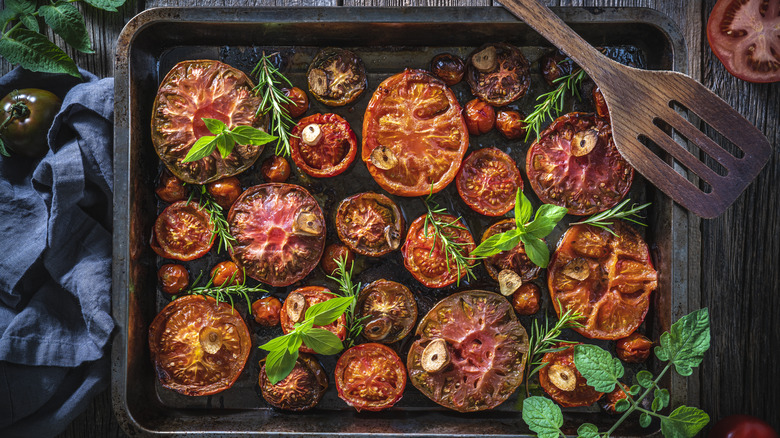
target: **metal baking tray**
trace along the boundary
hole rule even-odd
[[[447,50],[464,56],[483,43],[505,41],[520,47],[532,63],[532,87],[517,107],[527,113],[543,86],[536,61],[550,46],[543,38],[501,8],[341,8],[151,9],[130,20],[118,40],[115,70],[115,187],[114,209],[113,314],[117,324],[112,353],[112,399],[117,418],[129,434],[185,436],[213,435],[302,436],[529,436],[515,396],[494,410],[464,415],[437,406],[408,383],[404,397],[393,409],[379,413],[359,413],[338,399],[332,384],[318,408],[304,413],[287,413],[272,408],[261,399],[257,385],[258,363],[265,353],[254,347],[244,372],[231,389],[211,396],[187,397],[162,388],[157,382],[149,356],[146,331],[153,317],[168,301],[157,289],[156,272],[161,260],[147,247],[152,224],[160,208],[153,191],[160,164],[151,144],[149,127],[152,103],[160,80],[175,63],[187,59],[219,59],[249,72],[263,50],[281,52],[286,63],[282,68],[295,84],[304,88],[306,66],[320,47],[337,46],[354,49],[365,61],[370,82],[366,93],[353,107],[331,110],[314,102],[309,112],[336,112],[346,117],[360,138],[363,110],[379,81],[405,68],[426,68],[432,56]],[[687,265],[692,249],[688,247],[688,214],[637,175],[631,197],[652,202],[645,233],[661,278],[642,331],[656,338],[691,307]],[[592,44],[606,46],[630,46],[641,52],[648,68],[686,71],[686,50],[682,36],[668,18],[653,10],[636,8],[559,8],[554,11]],[[291,181],[308,187],[328,211],[345,196],[369,188],[379,190],[359,160],[333,185],[327,180],[312,180],[296,174]],[[495,286],[478,282],[442,291],[425,290],[398,267],[398,259],[389,258],[368,264],[357,279],[365,283],[391,271],[416,289],[422,313],[439,297],[463,289]],[[567,430],[573,434],[583,421],[605,425],[615,420],[596,407],[564,410]],[[528,143],[503,141],[496,133],[471,138],[472,148],[499,145],[523,167]],[[665,383],[671,390],[673,404],[687,401],[697,381],[671,376]],[[441,204],[471,220],[451,186],[437,197]],[[642,430],[634,418],[618,430],[619,436],[646,436],[657,432],[657,426]],[[422,203],[398,198],[409,223],[421,213]],[[248,321],[255,347],[276,334]],[[188,266],[193,275],[227,256],[216,256],[213,249],[209,256]],[[245,187],[259,182],[256,166],[240,176]],[[475,217],[470,225],[477,240],[489,221]],[[462,103],[470,98],[467,86],[461,83],[453,88]],[[322,276],[317,269],[301,284],[321,284]],[[324,357],[323,366],[332,374],[334,359]],[[552,245],[565,228],[562,224],[548,240]],[[544,296],[543,312],[551,314],[549,296]],[[280,298],[293,287],[272,290]],[[569,107],[586,108],[589,104],[572,101]],[[530,189],[525,191],[536,205],[540,204]],[[651,361],[645,366],[658,372],[658,364]],[[521,317],[521,322],[528,329],[531,317]],[[269,145],[258,163],[274,149]],[[330,226],[328,240],[335,240]]]

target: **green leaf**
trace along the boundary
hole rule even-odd
[[[205,116],[202,120],[207,128],[212,134],[217,135],[228,129],[227,128],[226,124],[221,121],[217,119],[205,118]]]
[[[306,310],[305,317],[306,320],[312,319],[315,326],[323,326],[332,323],[342,315],[350,306],[354,300],[354,297],[338,297],[313,305]]]
[[[290,354],[297,352],[303,343],[302,334],[295,330],[289,334],[292,336],[288,344],[287,349]]]
[[[686,315],[672,325],[669,331],[662,334],[660,338],[660,345],[655,348],[655,354],[661,361],[670,361],[675,366],[675,370],[682,376],[688,376],[692,374],[692,369],[700,364],[710,345],[710,327],[708,310],[703,308]]]
[[[654,384],[654,379],[653,374],[646,370],[641,370],[636,375],[637,383],[645,388],[651,388]]]
[[[272,339],[264,344],[258,347],[259,348],[268,351],[272,351],[279,350],[283,348],[287,348],[288,343],[291,337],[291,334],[287,334]]]
[[[266,374],[268,377],[270,382],[274,385],[288,376],[294,367],[298,356],[297,350],[291,354],[286,348],[284,349],[271,351],[266,357]]]
[[[21,28],[17,28],[0,38],[0,56],[4,57],[10,64],[18,64],[27,69],[33,71],[51,73],[66,73],[75,77],[81,77],[75,62],[63,51],[44,36],[36,32]]]
[[[631,396],[635,397],[639,395],[641,391],[642,387],[638,385],[634,385],[630,387],[629,392],[631,395]]]
[[[693,438],[703,427],[707,425],[710,419],[707,413],[697,408],[685,406],[681,406],[676,409],[667,417],[661,417],[661,431],[666,438]]]
[[[563,418],[561,410],[554,402],[544,397],[538,396],[533,396],[523,400],[522,418],[531,430],[537,433],[539,438],[558,438],[561,433],[560,429],[563,424]]]
[[[619,383],[618,379],[624,375],[624,368],[620,360],[614,357],[607,351],[597,346],[588,344],[579,344],[574,347],[574,363],[576,368],[585,378],[587,383],[597,391],[606,393],[614,390],[615,386]]]
[[[597,426],[591,423],[583,423],[577,430],[578,438],[595,438],[599,437],[598,428]]]
[[[302,334],[303,341],[309,348],[313,349],[316,353],[324,355],[333,355],[339,353],[343,348],[342,341],[333,333],[327,330],[318,328],[312,328],[312,329]]]
[[[36,5],[36,1],[26,0],[5,0],[5,7],[11,10],[21,14],[30,14],[34,13]]]
[[[243,145],[250,145],[260,146],[277,139],[277,137],[255,128],[251,126],[238,126],[230,131],[236,143]]]
[[[125,0],[83,0],[88,4],[96,8],[111,12],[116,12],[118,8],[125,4]]]
[[[84,19],[79,10],[74,6],[64,1],[59,1],[51,5],[45,5],[40,7],[39,12],[51,29],[63,38],[63,40],[76,49],[84,53],[94,53]]]
[[[651,424],[652,418],[649,414],[645,413],[641,413],[639,421],[641,427],[646,428]]]
[[[4,9],[0,10],[0,25],[3,25],[9,21],[16,19],[18,15],[18,13],[8,7]]]
[[[656,412],[662,409],[661,402],[659,399],[655,398],[654,398],[651,404],[651,410],[654,412]]]
[[[670,395],[668,389],[662,388],[664,389],[656,389],[654,392],[654,405],[657,399],[659,405],[659,410],[669,405],[670,399]]]
[[[537,211],[534,221],[526,226],[526,232],[531,235],[537,238],[542,239],[549,235],[560,221],[567,213],[567,208],[549,204],[543,204]]]
[[[515,215],[515,220],[517,229],[521,230],[525,230],[525,224],[530,221],[531,216],[533,210],[532,205],[519,188],[518,187],[516,194],[516,199],[514,211]]]
[[[4,142],[1,137],[0,140],[0,155],[8,157],[10,157],[10,153],[7,150]]]
[[[40,32],[39,24],[35,16],[28,14],[23,14],[19,16],[20,22],[28,29],[35,32]]]
[[[491,236],[470,252],[470,255],[474,257],[488,257],[499,253],[502,251],[507,251],[515,248],[520,243],[521,239],[522,231],[516,229],[512,229],[505,232],[499,233]]]
[[[527,254],[529,258],[533,263],[542,268],[547,268],[550,258],[550,253],[545,241],[528,235],[522,235],[521,240],[523,243]]]
[[[197,161],[211,155],[218,144],[218,136],[202,136],[193,144],[185,157],[182,161],[184,163]]]
[[[227,143],[228,141],[228,137],[226,133],[223,132],[216,135],[215,144],[216,144],[216,148],[223,159],[227,157],[230,153]]]
[[[628,410],[630,406],[630,402],[626,399],[619,399],[615,404],[615,408],[616,412],[620,413],[624,412]]]

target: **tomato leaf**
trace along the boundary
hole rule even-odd
[[[616,412],[621,413],[622,413],[628,410],[630,406],[630,402],[626,399],[619,399],[615,404],[615,408]]]
[[[542,240],[525,234],[522,234],[521,239],[525,247],[526,253],[531,261],[538,266],[542,268],[547,268],[550,258],[550,253],[546,243]]]
[[[212,134],[217,135],[228,129],[227,128],[226,124],[221,121],[217,119],[205,118],[205,116],[202,120],[207,128]]]
[[[520,243],[522,231],[517,229],[513,229],[502,233],[499,233],[489,237],[473,250],[471,251],[470,255],[474,257],[488,257],[497,254],[502,251],[507,251],[513,249]]]
[[[336,297],[320,303],[315,304],[307,309],[305,315],[306,320],[313,320],[314,326],[323,326],[332,323],[342,315],[350,306],[354,300],[354,297]]]
[[[333,333],[327,330],[318,328],[312,328],[312,329],[302,334],[303,341],[309,348],[313,349],[316,353],[324,355],[333,355],[339,353],[343,348],[342,341]]]
[[[526,226],[526,232],[531,235],[537,238],[542,239],[548,236],[559,222],[568,213],[566,208],[550,204],[543,204],[538,209],[535,216],[534,221]]]
[[[573,356],[576,369],[585,377],[587,383],[597,391],[606,393],[613,391],[619,380],[624,374],[624,368],[620,360],[614,357],[607,351],[595,345],[587,344],[579,344],[574,347],[574,354]]]
[[[88,4],[96,8],[111,12],[116,12],[118,7],[120,7],[124,4],[126,0],[83,0]]]
[[[518,188],[516,194],[515,208],[514,210],[517,229],[521,230],[525,230],[525,224],[530,220],[532,213],[533,209],[531,203],[527,198],[522,192],[520,188]]]
[[[31,14],[21,14],[19,17],[19,21],[28,29],[35,32],[40,32],[39,24],[35,16]]]
[[[561,434],[560,428],[563,426],[563,418],[561,410],[553,401],[541,396],[533,396],[523,400],[522,418],[531,430],[537,433],[539,438],[558,438]]]
[[[629,392],[631,396],[636,397],[639,395],[642,389],[643,388],[639,385],[635,385],[631,386],[628,392]]]
[[[595,438],[599,437],[598,428],[597,426],[591,423],[583,423],[577,430],[578,438]]]
[[[691,376],[693,368],[699,365],[710,345],[710,332],[709,315],[706,307],[693,312],[681,318],[671,326],[669,331],[662,334],[660,338],[660,345],[655,348],[655,354],[661,361],[670,361],[675,366],[675,370],[682,376]]]
[[[66,42],[78,51],[85,53],[94,53],[84,19],[79,10],[74,6],[65,1],[59,1],[51,5],[44,5],[39,8],[39,14],[43,17],[46,24]]]
[[[657,399],[659,402],[659,410],[669,405],[670,399],[670,395],[668,390],[664,388],[660,389],[656,389],[654,392],[654,398],[654,404]]]
[[[636,378],[638,384],[645,388],[651,388],[654,384],[654,379],[652,373],[646,370],[642,370],[637,373]]]
[[[263,131],[250,126],[238,126],[233,129],[230,132],[236,143],[243,145],[251,145],[260,146],[277,139],[277,137],[266,133]]]
[[[35,1],[23,0],[5,0],[5,7],[15,12],[22,14],[31,14],[35,11],[36,3]]]
[[[289,352],[287,348],[271,351],[266,357],[266,374],[268,377],[271,384],[275,384],[287,377],[294,367],[298,356],[298,352],[296,349],[293,353]]]
[[[17,28],[0,37],[0,56],[4,57],[10,64],[17,64],[32,71],[51,73],[66,73],[72,76],[80,78],[81,76],[75,63],[67,54],[44,36],[36,32],[21,28]]]
[[[710,419],[709,415],[696,407],[681,406],[676,409],[667,417],[661,417],[661,430],[665,438],[693,438],[703,427],[707,425]]]
[[[7,150],[4,142],[2,138],[0,136],[0,155],[7,156],[5,157],[10,157],[10,153]]]
[[[184,163],[197,161],[210,155],[216,147],[218,143],[217,136],[202,136],[193,144],[185,157],[182,161]]]
[[[640,425],[641,427],[645,428],[649,426],[652,420],[652,417],[648,414],[643,412],[640,416],[640,421],[639,419]]]

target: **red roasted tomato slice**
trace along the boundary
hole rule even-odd
[[[406,385],[406,370],[403,363],[397,353],[385,345],[376,343],[369,343],[355,346],[343,353],[336,364],[335,379],[339,397],[357,410],[380,411],[391,407],[401,399]]]
[[[491,409],[502,403],[513,394],[522,382],[525,362],[529,347],[527,332],[518,321],[514,311],[507,299],[493,292],[474,290],[451,295],[438,302],[419,323],[416,333],[420,338],[411,346],[407,359],[407,364],[411,383],[431,400],[447,408],[462,412],[470,412]]]
[[[345,199],[340,203],[336,215],[336,226],[339,237],[351,250],[359,254],[375,257],[381,256],[399,248],[404,229],[404,220],[399,208],[391,199],[384,195],[370,192],[358,194]]]
[[[284,302],[280,314],[282,331],[286,334],[292,331],[296,323],[302,322],[305,318],[306,309],[314,305],[337,297],[337,295],[331,293],[329,289],[319,286],[306,286],[292,291]],[[342,315],[332,323],[325,326],[314,326],[333,332],[342,342],[346,337],[347,332],[346,323],[346,315]],[[315,353],[315,351],[308,347],[304,342],[299,349],[300,352],[309,353]]]
[[[432,224],[428,224],[427,230],[424,229],[426,215],[423,215],[415,220],[410,226],[402,250],[405,268],[421,283],[429,288],[441,288],[454,283],[466,274],[465,268],[458,270],[456,262],[445,251],[439,238],[435,238],[434,228]],[[452,215],[434,215],[444,222],[451,222],[458,221],[459,228],[450,227],[446,229],[447,237],[457,243],[463,244],[460,249],[464,255],[468,255],[475,247],[473,238],[462,222]],[[470,259],[469,264],[473,265],[476,261]]]
[[[400,283],[391,280],[379,279],[369,284],[359,292],[355,309],[356,318],[366,318],[362,323],[363,327],[362,336],[370,341],[388,344],[395,342],[405,337],[412,331],[418,315],[416,302],[409,288]]]
[[[612,132],[608,120],[601,119],[592,114],[574,112],[560,117],[541,133],[540,138],[529,147],[526,160],[526,168],[531,186],[542,202],[566,207],[570,215],[590,215],[609,209],[621,201],[630,189],[633,180],[634,170],[619,153],[612,138]]]
[[[266,373],[265,358],[262,362],[258,381],[263,398],[271,405],[280,409],[292,411],[306,411],[317,405],[328,388],[328,380],[325,370],[313,356],[303,353],[298,358],[292,370],[288,376],[274,385],[269,380]]]
[[[523,283],[528,282],[538,277],[541,268],[529,260],[524,245],[521,241],[516,247],[511,250],[501,252],[492,256],[488,257],[484,260],[484,265],[488,273],[494,280],[498,281],[500,272],[507,269],[512,271],[519,275]],[[515,220],[512,218],[501,221],[491,226],[483,233],[482,240],[483,242],[490,237],[496,234],[502,233],[516,228]]]
[[[194,260],[206,254],[213,247],[212,232],[213,226],[209,213],[194,202],[178,201],[166,208],[160,215],[155,222],[152,247],[155,249],[154,239],[160,251],[154,250],[164,257],[185,261]]]
[[[231,252],[231,256],[237,265],[246,270],[246,274],[255,279],[273,286],[287,286],[300,280],[313,270],[319,261],[324,249],[326,231],[323,213],[316,201],[307,190],[300,186],[280,183],[269,183],[250,187],[237,199],[231,208],[227,218],[230,228],[230,232],[236,239]]]
[[[328,114],[314,114],[301,119],[291,132],[290,144],[291,148],[291,157],[297,166],[309,175],[315,177],[329,177],[341,174],[349,167],[354,160],[357,150],[357,141],[356,136],[346,120],[338,115],[330,113]]]
[[[514,207],[517,188],[523,189],[523,183],[520,172],[515,162],[510,156],[496,148],[484,148],[474,152],[464,160],[456,179],[457,190],[464,202],[475,211],[481,214],[489,216],[500,216],[506,214]]]
[[[596,402],[603,394],[587,384],[585,379],[575,366],[573,358],[575,344],[568,344],[573,346],[561,351],[547,353],[542,357],[542,362],[547,362],[546,366],[539,371],[540,384],[546,393],[556,402],[564,407],[570,407],[589,406]],[[566,344],[559,344],[556,348],[565,346]]]

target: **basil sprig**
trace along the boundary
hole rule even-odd
[[[524,245],[526,253],[531,261],[539,267],[545,268],[549,265],[550,253],[546,243],[543,239],[549,235],[558,223],[567,213],[567,208],[549,204],[544,204],[537,210],[533,221],[529,221],[533,213],[533,208],[530,202],[519,188],[516,194],[516,199],[514,211],[516,228],[490,237],[484,241],[469,254],[473,257],[488,257],[515,248],[521,241]]]
[[[648,427],[654,417],[660,419],[661,433],[668,438],[692,438],[710,421],[708,414],[698,408],[681,405],[666,416],[659,412],[669,405],[670,397],[667,389],[659,387],[658,383],[672,366],[681,376],[689,376],[695,367],[699,366],[710,345],[709,315],[706,308],[692,312],[673,324],[668,332],[663,333],[660,338],[660,345],[654,349],[658,360],[669,362],[655,378],[649,371],[643,370],[636,375],[637,384],[629,388],[626,399],[618,401],[615,408],[624,415],[606,432],[599,432],[598,427],[590,423],[581,424],[577,431],[578,438],[608,438],[629,415],[636,411],[640,413],[639,423],[643,427]],[[580,344],[574,347],[574,364],[590,386],[601,392],[612,392],[625,372],[622,363],[605,350],[595,345]],[[565,435],[561,429],[563,422],[561,409],[550,400],[539,395],[524,399],[522,416],[527,425],[542,438],[556,438]],[[643,401],[653,392],[652,401],[649,409],[643,408]]]
[[[251,126],[238,126],[230,130],[225,123],[217,119],[203,118],[202,119],[207,129],[214,135],[210,136],[202,136],[194,143],[185,157],[182,161],[184,163],[197,161],[211,155],[216,148],[223,159],[229,156],[236,144],[261,146],[276,139],[277,138]]]

